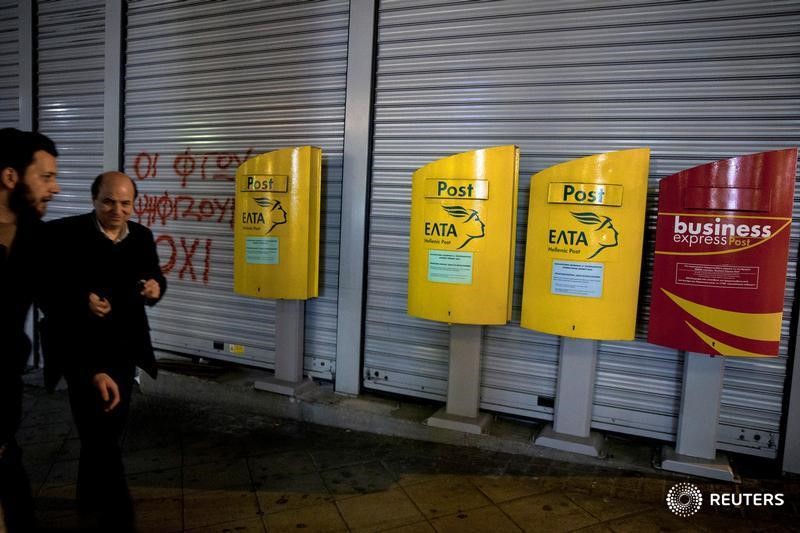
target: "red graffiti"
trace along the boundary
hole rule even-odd
[[[157,153],[153,155],[146,152],[141,152],[136,157],[134,161],[134,169],[137,179],[142,180],[150,178],[157,178],[157,169],[159,154]]]
[[[167,235],[159,235],[155,240],[157,250],[162,242],[167,244],[170,249],[169,258],[166,263],[160,265],[162,273],[166,275],[174,268],[177,258],[177,250],[171,236]],[[163,257],[163,254],[159,254],[159,257]]]
[[[181,177],[181,187],[186,187],[187,178],[193,173],[196,165],[194,158],[190,153],[190,148],[186,148],[184,154],[176,156],[176,157],[173,163],[173,167],[175,174]]]
[[[166,262],[161,264],[162,274],[169,275],[181,261],[181,265],[178,271],[178,279],[189,278],[193,281],[198,281],[198,277],[195,272],[193,260],[197,252],[198,247],[203,239],[194,238],[191,243],[187,245],[187,239],[183,237],[174,237],[167,234],[161,234],[155,240],[161,258],[167,258]],[[212,239],[204,239],[204,247],[203,270],[201,275],[202,283],[208,285],[212,252]],[[176,246],[176,238],[180,246]]]
[[[205,247],[204,269],[203,274],[203,283],[208,285],[209,279],[210,264],[211,250],[211,240],[206,238]]]
[[[137,196],[134,206],[134,220],[148,226],[166,226],[171,222],[179,221],[198,222],[210,222],[226,224],[233,228],[234,205],[233,190],[221,197],[202,197],[181,193],[193,191],[192,182],[213,180],[234,181],[236,168],[252,156],[254,149],[249,147],[241,156],[232,151],[196,152],[189,146],[182,151],[165,157],[166,165],[171,160],[171,170],[168,166],[162,167],[162,181],[174,178],[179,187],[159,193],[146,191]],[[155,241],[162,260],[161,268],[166,276],[176,271],[178,279],[208,284],[211,268],[213,240],[208,238],[199,238],[178,235],[160,234]],[[133,160],[133,171],[137,180],[158,179],[160,153],[141,151]]]
[[[217,180],[235,181],[235,174],[227,170],[233,165],[233,171],[245,161],[251,157],[253,148],[249,148],[243,157],[239,158],[235,153],[209,153],[204,156],[201,166],[201,177],[204,181],[208,179]],[[209,159],[213,159],[213,163],[209,169],[207,164]],[[207,168],[211,173],[210,178],[207,172]],[[224,172],[216,172],[221,169]]]
[[[148,226],[158,222],[165,226],[168,221],[187,220],[192,220],[200,222],[211,221],[222,223],[227,222],[233,228],[233,216],[234,202],[233,198],[220,199],[216,198],[196,198],[190,195],[179,195],[173,196],[166,190],[162,195],[146,194],[140,194],[136,199],[134,205],[134,214],[138,217],[137,221]]]
[[[172,167],[174,174],[179,180],[181,188],[186,188],[190,178],[197,177],[201,180],[214,180],[235,181],[235,169],[252,156],[253,148],[249,148],[241,157],[233,152],[223,152],[193,153],[189,146],[183,152],[178,154],[173,158]],[[151,154],[147,152],[140,152],[134,160],[133,165],[136,177],[140,180],[157,177],[160,153]]]
[[[179,279],[183,279],[188,268],[192,281],[196,281],[196,277],[193,266],[192,259],[199,243],[199,239],[194,239],[190,249],[187,249],[185,238],[180,236],[180,243],[183,251],[184,263],[179,272]]]

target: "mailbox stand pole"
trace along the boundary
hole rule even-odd
[[[268,391],[293,397],[298,396],[314,385],[313,379],[303,379],[304,331],[304,320],[305,302],[301,300],[288,300],[278,299],[276,303],[276,329],[275,372],[274,377],[268,377],[261,381],[255,381],[254,389]]]
[[[716,445],[718,434],[718,426],[724,369],[724,358],[720,356],[711,356],[690,352],[686,352],[685,356],[683,378],[683,387],[676,444],[675,448],[664,446],[662,450],[662,468],[670,471],[727,481],[736,481],[735,477],[726,456],[716,453]]]
[[[562,337],[560,346],[557,390],[555,402],[554,423],[545,427],[535,439],[534,444],[580,454],[598,457],[603,455],[603,436],[599,433],[590,431],[597,356],[597,341]]]
[[[476,434],[484,433],[491,420],[490,414],[479,412],[481,364],[481,348],[482,326],[453,324],[450,328],[449,371],[447,401],[446,406],[427,419],[426,423],[431,426]]]

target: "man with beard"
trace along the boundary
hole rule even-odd
[[[98,175],[90,188],[95,211],[47,223],[48,243],[46,254],[59,264],[58,276],[51,278],[41,302],[46,316],[45,377],[50,387],[63,372],[68,385],[71,409],[81,443],[77,485],[79,509],[86,527],[98,527],[104,531],[129,531],[134,529],[132,504],[124,473],[120,445],[128,414],[136,366],[155,376],[156,369],[145,306],[157,304],[166,289],[166,281],[161,271],[152,232],[144,226],[130,220],[137,191],[135,182],[124,173],[111,171]]]
[[[36,276],[42,265],[38,259],[41,218],[45,212],[49,201],[60,191],[57,181],[57,153],[54,143],[42,134],[22,131],[12,128],[5,128],[0,130],[0,321],[3,330],[0,336],[0,527],[4,521],[9,532],[31,531],[34,521],[30,486],[23,466],[21,452],[14,436],[21,420],[23,384],[21,378],[30,352],[31,344],[24,330],[27,314],[41,279]]]

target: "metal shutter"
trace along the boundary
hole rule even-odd
[[[54,0],[40,0],[38,6],[38,118],[39,130],[54,139],[58,150],[59,181],[62,191],[48,207],[47,218],[54,219],[87,212],[93,209],[91,202],[90,185],[95,176],[103,170],[104,62],[105,0],[77,0],[69,2]]]
[[[544,419],[551,419],[559,339],[518,328],[530,175],[547,167],[579,156],[634,147],[652,147],[647,238],[653,239],[658,179],[684,168],[726,157],[796,145],[800,142],[800,40],[800,3],[727,0],[723,2],[595,2],[590,0],[531,2],[524,0],[481,2],[444,2],[384,0],[379,13],[377,76],[365,339],[365,387],[442,400],[446,395],[448,327],[405,315],[411,172],[429,161],[461,151],[513,143],[521,146],[520,204],[513,322],[504,327],[484,327],[481,408]],[[652,256],[652,246],[646,249],[636,342],[600,343],[592,427],[674,441],[681,388],[682,357],[674,351],[645,343]],[[781,357],[769,360],[727,359],[720,423],[719,448],[771,457],[776,456],[793,301],[798,227],[793,227]]]
[[[232,286],[233,242],[232,233],[233,195],[232,177],[238,164],[251,156],[283,147],[311,144],[323,148],[323,170],[320,297],[307,302],[305,320],[305,369],[314,376],[331,378],[335,359],[338,262],[348,18],[349,5],[346,0],[307,2],[137,0],[129,2],[125,78],[124,168],[139,181],[140,195],[133,219],[149,225],[157,236],[160,257],[171,287],[151,315],[154,342],[161,349],[270,367],[274,364],[275,302],[235,296]]]
[[[0,5],[0,127],[18,127],[20,118],[19,101],[19,68],[19,52],[18,9],[16,0],[1,0]]]

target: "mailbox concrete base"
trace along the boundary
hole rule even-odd
[[[547,425],[534,440],[534,444],[536,445],[594,457],[605,457],[604,445],[604,438],[602,434],[595,432],[590,432],[587,437],[582,437],[568,434],[558,433],[554,430],[552,425]]]
[[[316,384],[310,379],[303,380],[298,382],[288,381],[276,378],[265,378],[265,379],[254,382],[254,388],[257,390],[272,392],[292,397],[296,397],[316,387]]]
[[[668,446],[664,446],[662,450],[662,461],[661,465],[662,469],[690,475],[732,482],[738,482],[737,476],[735,476],[727,458],[724,454],[719,453],[713,458],[709,459],[678,454],[673,447]]]
[[[464,432],[474,434],[479,434],[484,433],[491,421],[491,415],[484,413],[480,413],[475,417],[466,417],[447,413],[446,408],[442,408],[426,420],[426,424],[430,426]]]

